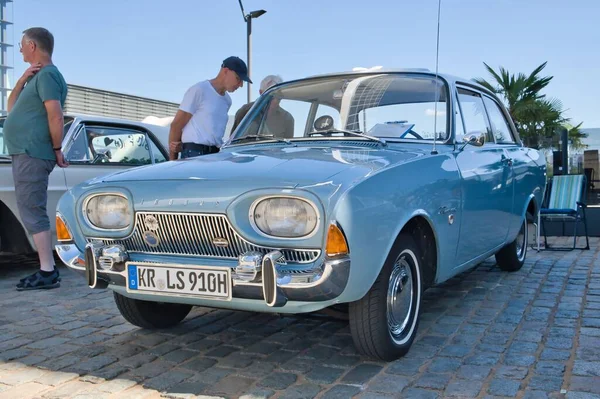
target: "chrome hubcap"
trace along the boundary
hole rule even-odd
[[[525,249],[526,243],[527,226],[527,222],[526,219],[523,223],[516,239],[517,255],[518,259],[521,259],[525,252],[526,248]]]
[[[389,331],[392,337],[396,341],[401,340],[403,334],[409,325],[413,306],[414,287],[413,286],[413,278],[407,254],[399,258],[395,264],[389,279],[387,298],[387,319]]]

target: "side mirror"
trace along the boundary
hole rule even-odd
[[[471,133],[464,136],[463,139],[463,146],[459,149],[462,150],[469,144],[474,146],[479,147],[484,146],[485,142],[485,133],[481,132],[474,132],[476,133]]]

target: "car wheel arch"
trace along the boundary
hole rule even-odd
[[[425,215],[415,215],[405,223],[398,233],[390,249],[389,254],[403,233],[407,233],[412,236],[420,250],[421,256],[420,262],[423,267],[421,271],[422,277],[423,290],[432,286],[436,280],[438,268],[438,240],[431,222]]]
[[[0,252],[4,252],[17,253],[21,254],[35,252],[28,238],[28,236],[24,228],[18,218],[8,206],[4,202],[0,201]]]

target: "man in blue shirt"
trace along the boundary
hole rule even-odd
[[[19,212],[24,226],[33,237],[40,260],[40,271],[24,278],[17,285],[17,290],[57,288],[60,284],[60,277],[54,263],[50,225],[46,208],[49,175],[55,166],[64,167],[68,166],[61,149],[64,123],[63,109],[67,94],[67,85],[62,75],[52,61],[54,42],[53,36],[47,29],[35,27],[25,30],[19,46],[24,59],[30,66],[16,83],[8,99],[8,115],[4,125],[4,138],[8,151],[12,159],[12,169]]]

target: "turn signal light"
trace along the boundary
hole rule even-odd
[[[56,224],[57,240],[60,241],[70,241],[72,240],[72,236],[62,218],[58,215],[56,217]]]
[[[329,227],[328,232],[326,247],[326,252],[327,256],[333,256],[348,255],[349,251],[345,236],[339,227],[335,224],[331,224]]]

